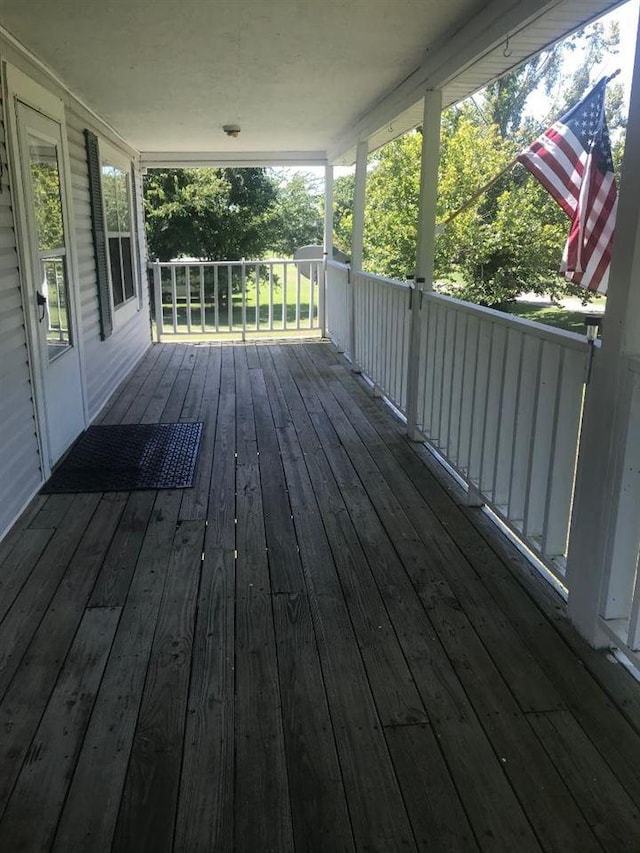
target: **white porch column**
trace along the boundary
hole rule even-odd
[[[418,384],[422,291],[431,291],[433,287],[433,276],[436,229],[436,211],[440,149],[440,135],[442,104],[442,92],[438,90],[425,92],[423,117],[420,190],[417,236],[415,280],[415,290],[412,301],[407,383],[407,433],[412,440],[419,441],[423,438],[417,428]]]
[[[333,258],[333,232],[334,216],[333,197],[333,166],[325,166],[324,198],[324,228],[323,255],[324,259],[322,280],[319,284],[319,302],[318,307],[320,331],[323,339],[326,335],[326,292],[328,279],[327,272],[327,262]]]
[[[349,352],[352,362],[352,369],[359,371],[356,359],[356,326],[357,328],[355,305],[355,283],[354,279],[355,273],[362,270],[363,256],[364,221],[365,207],[368,146],[367,140],[358,142],[357,150],[352,226],[351,269],[351,308],[349,346]]]
[[[351,265],[352,271],[361,271],[363,260],[364,217],[365,209],[366,183],[368,148],[368,144],[366,140],[358,143],[357,149],[352,226],[352,238]]]
[[[598,621],[601,614],[609,619],[628,618],[640,532],[640,471],[638,467],[640,432],[640,415],[637,403],[633,403],[633,368],[640,356],[640,173],[636,165],[640,162],[640,41],[636,49],[630,108],[606,312],[603,324],[603,344],[595,358],[591,382],[587,390],[567,565],[570,618],[588,641],[597,646],[611,644]]]

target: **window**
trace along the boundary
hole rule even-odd
[[[113,332],[114,328],[128,321],[141,306],[136,266],[135,235],[133,209],[134,190],[131,163],[126,157],[101,140],[90,129],[84,129],[91,207],[100,331],[101,340],[106,340]]]
[[[101,157],[102,190],[104,207],[104,218],[113,305],[115,310],[136,297],[136,283],[132,244],[133,237],[132,222],[132,200],[130,171],[109,155]],[[105,147],[101,146],[101,153]]]

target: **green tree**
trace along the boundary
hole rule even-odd
[[[178,257],[195,257],[210,260],[235,260],[244,257],[259,257],[274,241],[274,208],[278,194],[278,188],[271,175],[264,168],[220,169],[185,169],[152,170],[144,178],[144,196],[147,237],[150,256],[163,261]]]
[[[383,273],[388,276],[403,279],[414,274],[415,262],[416,231],[418,214],[420,168],[421,136],[420,132],[413,132],[391,142],[375,153],[367,184],[367,197],[365,211],[365,232],[364,265],[366,269]]]
[[[64,243],[62,208],[60,193],[59,173],[57,163],[46,160],[40,161],[33,159],[30,165],[32,189],[38,237],[38,251],[61,248]]]
[[[535,58],[487,88],[478,96],[443,112],[438,194],[438,218],[442,222],[511,162],[518,152],[589,89],[589,69],[617,46],[618,32],[596,24],[583,33]],[[457,297],[496,306],[514,299],[524,290],[551,294],[576,293],[585,298],[586,292],[557,275],[568,226],[567,218],[550,196],[523,167],[518,166],[504,174],[475,204],[456,217],[436,241],[435,276],[449,281],[448,288]],[[377,151],[370,163],[365,220],[365,267],[388,276],[403,277],[414,270],[420,163],[420,133],[412,132]],[[527,99],[533,90],[541,88],[554,98],[558,110],[541,124],[526,115]],[[607,100],[609,127],[619,132],[614,138],[614,158],[618,159],[622,146],[621,91],[610,85]],[[565,74],[563,60],[575,52],[576,59],[569,74]]]
[[[355,173],[339,177],[335,180],[333,189],[334,205],[334,243],[335,247],[350,256],[352,239],[352,216],[355,185]]]
[[[279,183],[273,223],[274,239],[270,247],[275,253],[290,257],[300,246],[323,243],[323,218],[322,195],[317,180],[307,173],[297,172],[290,177],[279,178],[277,174],[273,178]]]

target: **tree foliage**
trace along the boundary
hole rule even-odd
[[[313,176],[299,171],[291,175],[261,168],[194,168],[186,169],[152,170],[145,176],[144,191],[146,227],[150,256],[163,260],[179,257],[195,257],[210,260],[237,260],[243,257],[260,258],[267,252],[289,256],[300,246],[321,241],[323,230],[323,213],[319,188]]]
[[[482,94],[444,112],[442,118],[438,195],[438,220],[442,222],[512,161],[514,155],[585,94],[593,82],[588,73],[605,55],[616,51],[618,32],[595,23],[586,31],[539,55],[485,89]],[[520,165],[508,172],[445,229],[436,242],[435,274],[456,296],[492,306],[512,301],[522,292],[531,291],[557,296],[573,292],[585,298],[585,291],[559,277],[558,270],[569,223],[564,214],[542,186]],[[372,155],[369,166],[365,218],[364,264],[368,270],[403,279],[414,272],[419,189],[421,134],[416,130],[392,142]],[[608,121],[614,137],[614,160],[618,163],[622,147],[621,88],[609,85],[607,101]],[[554,100],[553,114],[536,123],[527,112],[527,100],[536,89]],[[336,242],[350,243],[350,217],[342,213],[336,216]],[[345,181],[341,189],[346,192],[353,186]],[[574,59],[567,74],[567,57]]]
[[[278,192],[274,211],[273,232],[273,239],[270,247],[276,254],[290,256],[301,246],[313,244],[320,245],[323,239],[323,198],[318,183],[307,173],[297,172],[289,177],[279,178],[275,176],[278,186]]]
[[[355,174],[348,174],[335,179],[333,189],[334,211],[334,243],[337,248],[349,256],[351,251],[352,219],[353,202],[355,187]]]
[[[62,206],[60,191],[59,175],[57,163],[32,161],[30,165],[31,180],[38,237],[38,251],[43,251],[60,248],[64,245]]]
[[[150,256],[163,260],[179,257],[195,257],[211,260],[235,259],[259,256],[274,240],[274,210],[279,188],[264,168],[220,168],[151,170],[145,177],[145,212]]]

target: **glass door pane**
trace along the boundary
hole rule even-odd
[[[37,236],[37,250],[40,263],[40,275],[39,292],[45,301],[40,306],[42,322],[46,324],[47,353],[50,362],[72,346],[68,292],[68,280],[66,266],[66,247],[57,145],[53,143],[28,135],[29,170]]]

